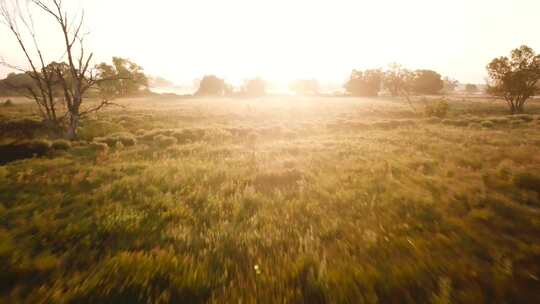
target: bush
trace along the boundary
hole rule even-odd
[[[7,99],[2,105],[6,107],[9,107],[14,106],[14,103],[9,99]]]
[[[512,118],[514,120],[521,120],[525,122],[529,122],[534,120],[534,116],[527,114],[521,114],[517,115],[513,115]]]
[[[174,137],[163,135],[157,135],[154,139],[160,147],[168,147],[177,144],[178,140]]]
[[[514,178],[514,184],[519,188],[527,190],[534,191],[540,193],[540,176],[535,174],[529,173],[519,173],[521,174],[517,174]]]
[[[494,117],[496,118],[492,118],[488,120],[494,124],[499,125],[506,125],[511,121],[506,117]]]
[[[42,122],[32,119],[25,118],[21,119],[15,119],[3,121],[0,121],[0,134],[5,134],[10,133],[19,134],[25,137],[33,137],[34,132],[46,129]]]
[[[429,117],[435,117],[442,118],[446,117],[449,109],[449,105],[447,101],[443,99],[436,102],[435,103],[427,104],[424,109],[425,111],[425,115]]]
[[[91,144],[90,142],[90,147],[94,150],[98,152],[106,153],[109,151],[109,147],[106,143],[100,142],[92,142]]]
[[[35,157],[40,157],[46,155],[50,151],[51,145],[50,141],[44,140],[32,140],[34,141],[29,141],[17,143],[13,143],[5,145],[0,146],[0,164],[5,164],[13,161]]]
[[[494,123],[491,121],[482,121],[481,124],[482,127],[485,128],[492,128],[494,127]]]
[[[130,133],[126,132],[118,132],[120,133],[115,133],[110,135],[106,137],[99,137],[94,139],[95,143],[96,142],[106,143],[109,147],[116,147],[117,143],[120,142],[123,146],[127,147],[136,145],[137,141],[134,135]]]
[[[55,140],[52,144],[52,148],[55,150],[68,150],[72,147],[71,142],[70,142],[66,140]]]
[[[124,132],[120,133],[117,133],[110,136],[112,136],[116,138],[118,142],[120,142],[126,147],[135,146],[137,143],[137,141],[134,135],[130,133]]]

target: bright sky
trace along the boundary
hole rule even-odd
[[[392,62],[398,62],[409,68],[429,68],[464,82],[484,83],[486,64],[494,57],[508,54],[511,49],[526,43],[540,53],[540,0],[349,0],[152,0],[66,0],[85,8],[88,29],[91,33],[88,40],[99,61],[109,60],[112,55],[130,58],[144,67],[147,73],[161,76],[176,82],[189,82],[206,74],[215,74],[235,83],[251,77],[261,76],[269,80],[286,81],[301,78],[316,78],[322,81],[342,82],[353,68],[361,69],[386,66]],[[10,62],[23,65],[24,59],[5,28],[0,28],[0,55]],[[58,32],[46,25],[39,27],[46,49],[52,60],[62,52],[54,47]],[[0,76],[4,76],[8,70],[0,67]]]

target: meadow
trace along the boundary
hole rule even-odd
[[[448,303],[540,303],[540,101],[530,101],[526,114],[509,116],[503,101],[459,98],[450,99],[447,117],[426,117],[422,108],[432,100],[415,100],[416,114],[405,101],[387,98],[264,97],[252,99],[151,97],[118,101],[123,107],[111,107],[82,122],[77,142],[62,141],[35,122],[36,114],[32,104],[15,100],[14,105],[0,107],[0,146],[13,146],[15,142],[32,147],[36,157],[6,160],[0,167],[0,303]]]

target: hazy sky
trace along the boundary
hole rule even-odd
[[[343,82],[353,68],[385,67],[392,62],[399,62],[410,68],[429,68],[464,82],[484,82],[486,64],[494,57],[508,54],[511,49],[526,43],[540,53],[540,0],[380,0],[376,1],[350,0],[157,0],[150,1],[136,0],[65,0],[85,8],[88,29],[91,33],[88,40],[99,61],[108,60],[114,55],[129,58],[142,65],[149,74],[162,76],[177,82],[188,82],[205,74],[217,74],[234,83],[255,76],[284,81],[300,78],[317,78],[323,81]],[[0,55],[11,62],[18,64],[24,63],[20,52],[3,26],[0,30]],[[50,60],[56,60],[62,52],[54,47],[59,33],[46,24],[40,27],[41,36]],[[0,77],[7,73],[6,68],[0,68]]]

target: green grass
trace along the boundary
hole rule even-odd
[[[529,116],[510,118],[503,114],[503,103],[451,101],[445,120],[428,118],[412,112],[406,103],[397,100],[341,98],[266,98],[253,100],[213,99],[121,100],[127,109],[111,108],[81,123],[81,140],[68,145],[45,133],[38,133],[58,147],[44,157],[16,161],[0,167],[0,302],[15,303],[310,303],[530,303],[540,302],[540,201],[538,189],[540,177],[540,104],[528,104]],[[30,118],[32,106],[18,104],[0,110],[5,120]],[[16,140],[20,133],[3,133],[0,143]]]

